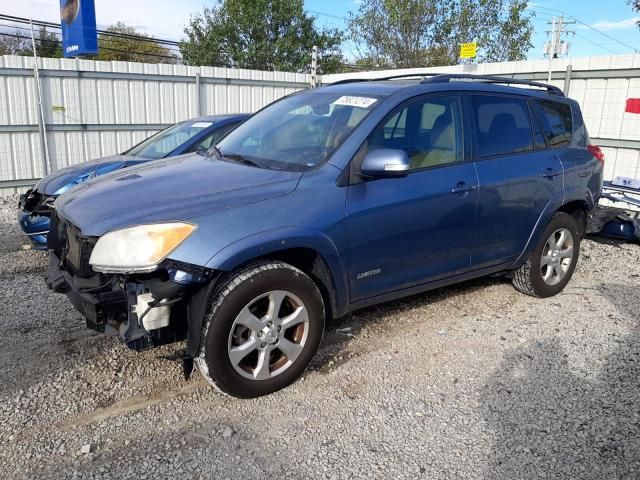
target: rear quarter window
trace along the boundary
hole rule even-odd
[[[548,145],[552,148],[559,148],[570,144],[572,138],[573,126],[572,114],[570,105],[558,102],[545,100],[535,100],[533,103],[541,122]]]

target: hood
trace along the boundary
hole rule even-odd
[[[196,154],[190,154],[162,160],[157,160],[99,177],[81,185],[60,196],[55,203],[56,210],[66,219],[79,228],[84,235],[99,236],[110,230],[145,223],[185,220],[206,212],[228,208],[286,195],[295,189],[302,174],[298,172],[288,172],[264,169],[228,162]]]
[[[83,183],[92,178],[111,172],[115,170],[149,161],[147,158],[123,155],[115,155],[107,157],[101,158],[63,168],[52,173],[38,182],[34,188],[39,192],[48,195],[59,195],[65,192],[74,186]]]

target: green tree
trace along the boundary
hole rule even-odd
[[[32,43],[30,33],[20,30],[16,30],[15,33],[7,34],[0,34],[0,55],[12,55],[33,56]],[[58,58],[62,57],[61,41],[56,34],[47,30],[45,26],[41,26],[35,36],[36,49],[38,56],[43,57]]]
[[[54,33],[48,31],[43,25],[39,30],[37,36],[35,43],[36,43],[36,49],[37,55],[41,57],[60,58],[63,56],[62,47],[60,38]],[[29,54],[31,54],[32,49],[29,43]]]
[[[350,36],[359,47],[359,53],[363,58],[374,59],[376,63],[399,68],[434,66],[453,64],[459,62],[459,44],[477,40],[479,47],[478,61],[507,61],[525,59],[527,50],[531,47],[531,37],[533,33],[532,16],[525,11],[527,4],[526,0],[442,0],[437,2],[430,0],[406,0],[401,2],[393,0],[363,0],[357,12],[351,15],[348,21]]]
[[[640,12],[640,0],[628,0],[628,2],[632,7],[633,10],[637,12]],[[639,19],[636,23],[639,29],[640,27],[640,21]]]
[[[219,0],[212,8],[205,8],[203,12],[192,17],[190,23],[185,30],[187,40],[181,43],[180,50],[186,63],[192,65],[224,66],[265,70],[278,70],[302,72],[308,72],[310,68],[312,46],[318,45],[319,67],[320,71],[326,73],[339,71],[344,60],[340,48],[342,36],[339,31],[332,29],[320,29],[315,26],[315,18],[304,11],[303,0]]]
[[[12,33],[0,34],[0,55],[23,55],[25,51],[31,51],[30,46],[31,48],[30,39],[27,43],[27,39],[23,37],[20,31],[17,30]]]
[[[113,61],[111,60],[119,61],[153,63],[177,63],[178,57],[170,49],[155,41],[152,37],[133,28],[126,26],[123,22],[119,22],[114,25],[108,27],[106,31],[117,35],[99,35],[98,42],[99,54],[92,58],[96,60]],[[132,35],[139,38],[131,38]]]

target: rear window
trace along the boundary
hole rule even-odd
[[[534,105],[540,118],[548,145],[552,148],[557,148],[568,145],[571,142],[573,126],[571,110],[570,105],[558,102],[543,100],[535,100]]]
[[[476,124],[476,133],[478,152],[478,157],[483,158],[499,155],[518,153],[533,150],[531,123],[527,101],[523,99],[506,97],[475,95],[471,97]]]

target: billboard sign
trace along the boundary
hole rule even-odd
[[[63,53],[65,58],[87,55],[93,55],[98,53],[98,47],[95,8],[94,0],[60,0],[62,34],[63,42]]]

